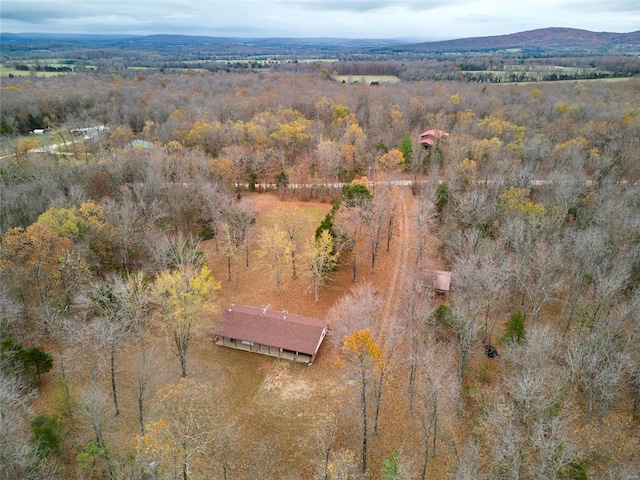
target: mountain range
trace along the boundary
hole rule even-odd
[[[505,35],[465,38],[453,40],[414,43],[405,39],[359,39],[337,38],[245,38],[178,35],[151,35],[147,36],[125,35],[57,34],[37,33],[1,33],[0,38],[3,52],[14,46],[29,44],[34,48],[38,45],[54,42],[57,44],[78,45],[85,47],[135,49],[145,46],[172,47],[199,45],[213,47],[217,45],[227,48],[235,46],[245,49],[248,47],[256,50],[265,49],[273,53],[273,49],[278,47],[299,48],[311,47],[327,49],[361,51],[394,51],[446,53],[455,52],[490,51],[512,49],[547,50],[618,51],[640,52],[640,31],[625,33],[597,32],[570,28],[553,28],[539,29]]]

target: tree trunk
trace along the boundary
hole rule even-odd
[[[436,452],[437,430],[437,400],[434,399],[433,416],[433,421],[432,419],[433,425],[432,431],[433,435],[432,452],[432,458],[435,458]]]
[[[429,453],[430,427],[424,426],[425,430],[425,434],[424,438],[425,448],[423,459],[421,478],[422,480],[426,480],[426,476],[427,468]]]
[[[138,417],[141,435],[143,438],[146,432],[144,418],[144,405],[147,383],[147,379],[145,378],[147,365],[145,344],[143,332],[140,336],[140,346],[142,354],[140,369],[138,375],[138,384],[139,388],[138,393]]]
[[[377,437],[378,433],[378,422],[381,403],[381,399],[383,391],[384,373],[384,368],[380,374],[377,389],[375,393],[375,400],[376,406],[374,420],[374,433]]]
[[[353,276],[352,280],[355,284],[357,281],[357,246],[355,238],[355,234],[354,233],[353,250]]]
[[[292,248],[291,252],[292,272],[292,279],[297,279],[296,261],[295,254],[295,248]],[[291,239],[291,243],[293,246],[293,239]]]
[[[418,348],[418,340],[416,335],[412,333],[411,358],[410,359],[409,386],[408,384],[409,400],[409,411],[412,411],[413,407],[413,403],[416,372],[417,368],[417,360],[416,360]]]
[[[118,401],[116,388],[115,371],[115,344],[112,344],[110,351],[110,362],[111,380],[112,394],[114,403],[115,415],[117,418],[120,414],[120,411]]]
[[[390,249],[390,245],[393,233],[393,226],[395,215],[395,205],[394,207],[391,214],[389,218],[388,230],[387,239],[386,251],[388,252]]]
[[[361,399],[363,419],[363,434],[362,457],[362,473],[366,475],[367,469],[367,415],[366,392],[366,374],[363,370],[362,374],[361,393]]]

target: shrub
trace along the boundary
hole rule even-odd
[[[41,415],[33,419],[31,424],[32,434],[32,441],[45,457],[51,455],[58,456],[60,453],[60,445],[63,433],[63,429],[58,416]]]
[[[501,338],[501,342],[507,343],[510,342],[522,343],[524,341],[526,332],[525,331],[525,320],[523,314],[519,311],[511,315],[511,316],[507,322],[503,336]]]

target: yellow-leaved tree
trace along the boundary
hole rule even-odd
[[[172,478],[181,478],[185,480],[192,477],[193,460],[209,451],[209,445],[214,441],[216,432],[219,428],[215,421],[214,411],[210,408],[214,393],[209,385],[199,383],[193,379],[182,379],[177,383],[166,387],[160,394],[153,411],[158,420],[148,423],[145,434],[137,437],[137,453],[152,461],[150,464],[154,474],[164,472]]]
[[[362,424],[362,473],[366,475],[367,469],[367,447],[368,429],[367,425],[368,417],[367,409],[368,403],[367,397],[368,385],[373,386],[383,370],[384,364],[384,349],[373,340],[369,329],[358,330],[344,337],[342,348],[342,359],[351,374],[356,378],[360,388],[360,409]]]
[[[309,270],[312,281],[316,302],[319,298],[319,290],[320,286],[325,285],[331,281],[334,275],[336,269],[339,253],[335,251],[334,246],[333,238],[329,230],[326,229],[321,231],[319,236],[315,237],[313,241],[309,241],[307,257],[308,258]]]
[[[503,214],[508,215],[515,212],[528,219],[540,218],[545,216],[546,212],[545,206],[541,204],[531,202],[528,198],[528,194],[527,190],[521,188],[511,187],[499,196],[499,209]]]
[[[277,225],[269,229],[263,227],[258,239],[259,249],[258,254],[262,263],[269,271],[276,284],[277,290],[277,295],[280,295],[280,289],[285,272],[289,267],[291,263],[291,244],[288,234]]]
[[[201,314],[214,308],[217,292],[220,287],[219,282],[215,281],[208,266],[178,265],[175,269],[162,271],[157,275],[152,289],[155,302],[159,307],[158,312],[163,328],[168,332],[173,352],[178,358],[181,365],[182,377],[187,377],[187,353],[190,340],[194,333],[193,329],[195,321]]]

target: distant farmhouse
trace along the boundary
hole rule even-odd
[[[248,351],[304,363],[311,365],[328,330],[328,322],[320,319],[291,314],[286,311],[279,311],[271,310],[267,307],[263,308],[239,305],[233,305],[223,311],[220,320],[212,332],[215,344],[236,349]]]
[[[445,138],[450,134],[441,130],[431,129],[422,133],[420,137],[420,143],[423,147],[427,149],[433,147],[436,143],[438,139]]]
[[[78,137],[82,136],[84,141],[94,142],[99,140],[109,134],[110,130],[108,126],[104,125],[100,125],[96,126],[76,129],[72,129],[70,132],[72,136]]]

